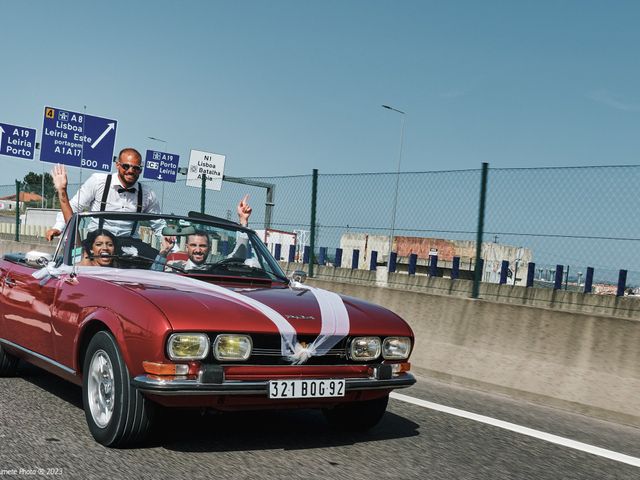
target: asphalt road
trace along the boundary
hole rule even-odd
[[[321,414],[313,411],[243,413],[202,415],[192,412],[170,412],[164,415],[155,435],[145,448],[123,450],[107,449],[94,442],[87,429],[81,404],[80,389],[36,368],[24,364],[19,378],[0,378],[0,478],[121,479],[161,478],[182,479],[368,479],[635,479],[640,478],[640,468],[475,421],[393,399],[382,422],[366,434],[335,433],[328,429]],[[418,384],[397,393],[507,421],[634,457],[640,457],[640,430],[510,399],[451,386],[420,378]]]

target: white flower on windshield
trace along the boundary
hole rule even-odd
[[[261,266],[259,262],[256,258],[252,257],[247,259],[244,262],[244,264],[250,267],[257,268],[261,268]]]
[[[122,251],[125,255],[132,256],[138,256],[138,251],[136,247],[132,246],[124,246],[126,247],[122,247]]]

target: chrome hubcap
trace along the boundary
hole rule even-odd
[[[88,401],[92,417],[95,423],[101,428],[107,427],[113,413],[115,393],[114,390],[114,376],[112,364],[107,354],[102,350],[98,350],[93,354],[88,371],[88,385],[87,389]]]

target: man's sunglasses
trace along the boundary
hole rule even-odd
[[[142,169],[142,167],[138,165],[134,165],[126,163],[119,163],[120,167],[124,169],[124,170],[128,170],[130,169],[134,171],[135,172],[140,172]]]

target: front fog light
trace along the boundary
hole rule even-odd
[[[176,333],[169,336],[167,347],[168,355],[171,360],[201,360],[205,358],[209,351],[209,339],[207,335],[202,333]]]
[[[229,334],[221,334],[216,337],[213,347],[213,352],[216,359],[220,361],[240,361],[247,360],[251,354],[252,346],[251,338],[247,335]]]
[[[383,343],[382,354],[384,359],[407,359],[411,350],[411,341],[409,337],[386,337]]]
[[[379,337],[355,337],[352,341],[350,347],[350,355],[353,360],[362,361],[366,361],[375,359],[380,355],[381,347],[381,343]]]

